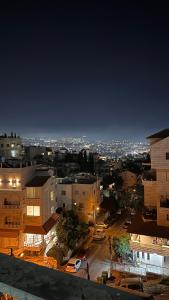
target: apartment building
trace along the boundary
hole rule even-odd
[[[58,179],[57,186],[57,202],[59,207],[63,207],[64,209],[69,210],[73,209],[78,215],[80,219],[86,222],[86,223],[95,222],[96,215],[98,211],[100,203],[100,183],[96,176],[86,173],[79,173],[73,176],[64,178]]]
[[[6,161],[5,163],[1,163],[0,174],[0,250],[12,248],[14,250],[23,249],[34,251],[39,251],[46,241],[49,239],[55,224],[57,223],[58,216],[55,212],[56,206],[56,180],[54,176],[52,176],[51,171],[36,165],[31,165],[21,162],[16,165],[16,160],[14,166],[13,166]]]
[[[1,157],[6,159],[13,158],[21,158],[23,154],[23,147],[21,143],[21,138],[15,134],[11,133],[11,135],[4,134],[0,136],[0,155]]]
[[[151,272],[169,275],[169,203],[169,129],[165,129],[148,137],[150,144],[151,169],[143,174],[144,196],[144,203],[145,209],[143,214],[138,216],[128,229],[131,234],[131,247],[133,251],[133,258],[138,261]]]

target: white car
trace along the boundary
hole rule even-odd
[[[95,227],[107,229],[108,228],[108,224],[102,223],[100,223],[95,225],[97,226]]]
[[[99,241],[104,239],[105,237],[105,233],[103,229],[101,228],[96,228],[96,229],[93,235],[93,240],[95,241]]]
[[[116,215],[121,215],[122,213],[121,209],[119,209],[116,213]]]
[[[71,273],[76,273],[79,269],[81,265],[81,260],[76,258],[71,258],[68,262],[66,268],[66,270],[64,271]]]

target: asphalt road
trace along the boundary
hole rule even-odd
[[[89,266],[89,270],[90,280],[96,281],[97,277],[101,276],[102,272],[107,270],[109,274],[111,266],[111,254],[109,246],[109,242],[108,237],[111,236],[118,236],[124,234],[126,231],[122,226],[126,219],[126,214],[121,215],[123,216],[119,216],[118,220],[110,227],[107,229],[105,229],[106,237],[103,241],[99,241],[95,242],[93,241],[89,244],[88,259],[87,259]],[[83,278],[87,278],[87,273],[86,269],[88,264],[84,261],[81,267],[81,269],[74,275]]]

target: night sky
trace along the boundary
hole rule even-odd
[[[23,135],[29,135],[76,136],[85,135],[100,138],[128,138],[141,139],[150,134],[169,126],[169,11],[166,7],[150,5],[151,1],[76,1],[20,1],[7,1],[1,1],[0,9],[0,131],[16,131]]]

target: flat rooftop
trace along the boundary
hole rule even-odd
[[[51,176],[36,176],[26,184],[26,187],[40,187],[44,185],[50,177]]]
[[[21,300],[27,300],[25,299],[36,300],[46,299],[49,300],[109,300],[131,300],[152,299],[154,298],[143,293],[130,290],[126,290],[123,288],[112,288],[83,279],[68,274],[44,267],[9,256],[0,253],[0,292],[8,294]]]
[[[130,233],[142,235],[156,237],[169,239],[169,227],[165,226],[158,226],[156,220],[149,220],[144,221],[142,214],[137,214],[133,220],[132,224],[128,226],[127,232]]]
[[[64,184],[70,184],[74,183],[85,184],[92,184],[97,181],[97,180],[96,176],[94,176],[88,173],[78,173],[78,174],[63,178],[62,179],[59,183]]]

